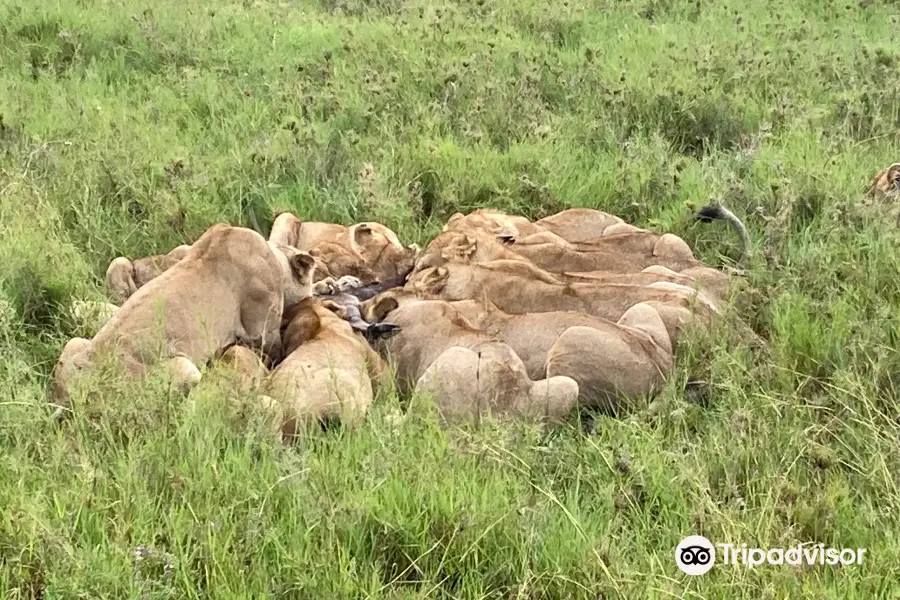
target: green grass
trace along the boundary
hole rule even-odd
[[[900,235],[887,207],[867,206],[861,193],[874,172],[899,159],[900,93],[897,4],[885,1],[571,0],[559,3],[515,1],[321,0],[314,2],[79,1],[3,2],[0,14],[0,598],[585,598],[897,598],[900,593],[899,452]],[[685,342],[660,408],[617,420],[601,418],[589,435],[575,425],[545,433],[521,425],[442,430],[426,409],[395,425],[396,397],[383,394],[362,431],[318,433],[290,451],[267,444],[236,410],[222,408],[228,385],[211,373],[188,403],[167,397],[160,385],[138,388],[115,382],[95,403],[101,419],[79,416],[65,428],[49,428],[43,394],[52,365],[75,326],[65,315],[72,299],[102,299],[104,269],[115,255],[141,256],[190,242],[217,220],[268,230],[275,210],[344,223],[379,218],[409,242],[426,242],[452,213],[490,205],[537,218],[569,206],[600,207],[640,226],[678,233],[712,266],[737,257],[738,238],[723,225],[693,223],[688,206],[722,199],[752,230],[754,260],[739,314],[771,344],[767,352],[748,350],[731,322]],[[693,579],[675,568],[674,547],[688,534],[767,548],[809,543],[869,548],[862,566],[717,568]],[[688,376],[710,382],[702,395],[684,393]]]

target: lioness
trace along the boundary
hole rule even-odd
[[[475,210],[466,215],[457,212],[449,218],[441,231],[446,232],[463,232],[480,231],[493,235],[509,237],[513,239],[538,233],[544,230],[537,227],[526,218],[514,215],[509,215],[499,210],[483,208]]]
[[[487,234],[477,232],[472,233],[446,232],[438,235],[422,254],[413,271],[412,276],[426,268],[442,266],[451,261],[478,263],[486,263],[500,260],[524,262],[540,269],[541,273],[533,276],[543,279],[548,275],[557,281],[575,283],[590,280],[618,283],[648,284],[658,281],[668,281],[703,290],[712,298],[718,300],[728,291],[729,278],[726,274],[708,267],[692,267],[680,273],[659,265],[652,265],[638,272],[597,270],[585,271],[570,271],[565,269],[566,264],[558,265],[548,262],[542,267],[514,252],[515,246]]]
[[[332,276],[353,275],[363,279],[365,283],[374,283],[350,270],[366,267],[373,273],[378,282],[389,285],[402,285],[414,265],[420,250],[416,244],[404,246],[393,231],[379,223],[371,222],[359,223],[348,227],[343,225],[317,222],[305,222],[288,212],[277,215],[268,240],[278,243],[289,245],[305,251],[312,251],[327,243],[332,245],[319,250],[319,256],[327,265]],[[336,246],[343,247],[347,252],[336,251]],[[329,262],[329,255],[336,263]]]
[[[507,345],[499,343],[498,338],[476,328],[447,302],[418,299],[410,290],[396,289],[386,292],[364,303],[366,319],[374,323],[387,320],[400,331],[378,345],[380,352],[396,369],[398,389],[403,395],[415,390],[435,393],[439,410],[446,421],[480,414],[480,409],[506,415],[559,417],[570,411],[578,396],[577,383],[564,377],[530,379],[521,360]],[[477,379],[483,377],[479,386]]]
[[[378,274],[368,266],[365,258],[358,252],[342,245],[330,242],[321,242],[308,252],[316,259],[317,263],[321,263],[324,267],[318,271],[334,279],[342,277],[351,276],[360,280],[363,285],[371,285],[380,283]]]
[[[673,251],[654,255],[653,250],[644,253],[631,251],[647,245],[655,234],[645,232],[617,234],[600,239],[604,242],[571,244],[564,246],[551,242],[521,244],[479,232],[445,232],[438,235],[426,248],[418,260],[410,278],[425,269],[444,265],[449,261],[484,263],[500,260],[528,262],[558,279],[569,280],[581,273],[605,273],[604,280],[623,282],[647,282],[657,274],[656,280],[667,280],[697,287],[709,293],[710,297],[721,298],[727,295],[731,281],[729,274],[706,266],[694,258],[684,242],[675,236],[668,238],[661,236],[655,244]],[[608,248],[617,244],[624,246],[620,252]]]
[[[673,355],[668,333],[658,313],[647,304],[639,304],[630,308],[617,323],[577,312],[555,311],[541,313],[511,314],[503,312],[491,303],[471,300],[454,302],[419,300],[408,294],[386,293],[371,302],[366,311],[373,320],[388,318],[393,322],[400,322],[408,337],[401,336],[386,347],[404,378],[409,378],[449,345],[471,347],[493,339],[507,344],[522,361],[530,379],[537,380],[558,375],[570,377],[578,383],[580,403],[602,409],[614,414],[639,398],[651,395],[664,381],[673,368]],[[424,344],[422,336],[430,336]]]
[[[189,244],[177,247],[167,254],[146,257],[131,261],[124,257],[118,257],[111,262],[106,272],[107,288],[112,298],[121,304],[138,289],[170,268],[184,257],[190,249]],[[361,269],[346,268],[347,261],[333,260],[327,249],[324,249],[324,259],[334,261],[339,268],[337,277],[332,277],[320,254],[310,253],[316,261],[313,281],[316,285],[315,289],[317,293],[327,293],[335,279],[345,276],[352,276],[359,272],[357,277],[374,278],[370,271],[363,266]]]
[[[402,250],[403,246],[396,234],[391,229],[377,222],[360,223],[349,227],[341,224],[309,221],[304,221],[289,212],[281,212],[276,217],[270,232],[269,241],[294,247],[307,252],[324,242],[337,243],[353,249],[358,249],[354,244],[354,229],[361,227],[371,230],[372,236],[380,241],[378,245],[390,245]]]
[[[621,218],[601,211],[583,208],[571,208],[541,219],[533,223],[523,216],[510,215],[496,209],[477,209],[466,215],[455,213],[448,220],[442,231],[467,232],[474,232],[478,231],[492,235],[507,237],[516,240],[529,237],[533,243],[539,240],[546,242],[578,242],[600,236],[610,226],[623,223]],[[552,234],[551,238],[544,234]]]
[[[667,282],[699,290],[713,304],[717,306],[727,297],[730,289],[729,285],[731,281],[728,275],[708,267],[696,267],[677,272],[657,264],[635,273],[619,273],[603,271],[592,271],[580,273],[553,273],[552,276],[565,283],[595,282],[599,283],[649,285],[658,282]]]
[[[140,288],[151,280],[157,277],[185,257],[190,250],[191,245],[180,245],[164,255],[156,255],[137,259],[132,261],[124,257],[118,257],[111,261],[106,273],[106,279],[108,292],[114,301],[120,304],[124,302]]]
[[[400,289],[388,291],[364,303],[364,315],[367,322],[378,323],[386,320],[399,329],[399,333],[376,344],[380,354],[396,366],[396,383],[401,394],[409,394],[421,374],[450,346],[462,346],[471,347],[483,342],[495,341],[497,339],[477,329],[444,301],[419,299],[408,291]]]
[[[571,243],[583,242],[606,234],[610,227],[621,225],[632,226],[625,224],[620,217],[597,210],[582,208],[571,208],[541,219],[535,222],[535,226],[542,230],[551,232]]]
[[[337,305],[309,298],[287,310],[289,322],[284,334],[284,345],[288,356],[274,369],[265,385],[264,404],[274,407],[282,436],[289,438],[297,435],[298,421],[311,419],[326,420],[334,417],[350,425],[358,423],[363,419],[374,398],[374,393],[379,381],[387,372],[383,361],[362,337],[355,333]]]
[[[269,371],[257,353],[247,347],[238,345],[232,345],[223,352],[219,362],[232,368],[238,376],[237,390],[244,392],[255,389],[262,384]]]
[[[661,235],[650,232],[624,232],[593,239],[589,242],[582,242],[566,247],[551,243],[525,243],[515,242],[508,248],[545,270],[579,272],[600,270],[620,272],[635,272],[654,265],[664,266],[677,272],[687,268],[703,266],[702,262],[695,258],[690,248],[680,237],[668,233]]]
[[[552,421],[562,420],[576,405],[579,385],[570,377],[556,376],[536,381],[530,379],[521,360],[508,345],[497,342],[487,342],[471,347],[453,346],[444,351],[425,371],[416,383],[416,393],[429,395],[435,400],[442,422],[448,423],[480,419],[484,415]]]
[[[66,344],[54,369],[54,396],[61,409],[70,406],[69,388],[77,374],[90,368],[99,356],[111,354],[120,360],[130,376],[141,377],[160,360],[167,361],[185,391],[201,379],[197,364],[207,361],[225,348],[236,343],[263,350],[273,361],[281,356],[280,322],[283,310],[311,295],[314,260],[306,253],[268,243],[255,231],[220,223],[209,228],[197,241],[183,259],[134,293],[92,339],[74,338]]]
[[[878,198],[894,195],[900,197],[900,163],[894,163],[888,167],[879,171],[871,181],[866,193],[871,197]]]
[[[718,311],[714,304],[701,293],[691,288],[663,281],[645,285],[594,283],[563,283],[535,277],[526,270],[531,266],[517,261],[494,261],[479,265],[451,263],[441,267],[427,269],[410,278],[407,287],[422,297],[447,300],[487,299],[505,312],[514,313],[544,312],[560,310],[583,312],[616,322],[632,306],[640,302],[653,301],[669,303],[687,308],[707,323]],[[677,336],[676,322],[665,322],[673,344]]]

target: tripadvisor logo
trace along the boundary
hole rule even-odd
[[[715,560],[715,549],[712,543],[706,537],[693,535],[686,537],[678,544],[675,554],[676,563],[681,570],[689,575],[701,575],[706,573],[713,567]]]
[[[753,568],[764,564],[775,565],[826,565],[835,566],[839,564],[846,566],[861,564],[867,548],[839,548],[827,547],[823,544],[807,546],[800,544],[787,548],[774,548],[766,550],[759,548],[750,548],[745,544],[720,543],[715,545],[703,536],[688,536],[679,543],[675,551],[676,564],[687,575],[702,575],[711,570],[718,556],[722,565],[739,565]]]

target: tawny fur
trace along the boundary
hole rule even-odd
[[[661,387],[673,368],[673,354],[671,342],[663,321],[655,309],[644,303],[633,306],[616,322],[581,313],[568,311],[552,311],[541,313],[511,314],[503,312],[489,302],[471,300],[448,303],[450,307],[464,317],[475,327],[509,345],[522,360],[531,379],[557,375],[569,376],[579,384],[579,403],[614,413],[633,406],[639,400],[650,396]]]
[[[124,257],[118,257],[111,262],[106,273],[107,290],[113,300],[120,304],[124,302],[139,289],[147,283],[167,270],[186,256],[190,249],[191,245],[180,245],[166,254],[140,258],[132,261]]]
[[[233,345],[226,349],[217,361],[231,368],[238,376],[236,390],[242,392],[249,392],[258,388],[264,381],[269,371],[257,352],[245,346]]]
[[[715,305],[696,290],[668,282],[658,282],[648,285],[593,283],[556,283],[537,279],[517,271],[524,267],[520,261],[495,261],[490,263],[475,265],[460,263],[449,263],[445,266],[422,271],[411,278],[406,287],[422,297],[447,300],[486,299],[505,312],[521,314],[562,310],[580,312],[616,321],[631,307],[641,302],[654,301],[674,304],[688,309],[707,324],[717,311]],[[674,344],[677,337],[677,330],[672,322],[665,322]]]
[[[279,328],[283,309],[311,295],[313,262],[308,254],[274,246],[253,230],[218,223],[207,230],[180,261],[134,293],[91,340],[76,338],[67,343],[54,369],[54,400],[64,408],[70,404],[69,389],[73,379],[92,365],[98,357],[109,355],[117,359],[130,376],[142,377],[159,361],[167,362],[184,380],[185,389],[200,381],[197,365],[205,362],[230,345],[237,343],[260,349],[275,361],[281,356]]]
[[[883,169],[876,174],[871,181],[868,188],[867,193],[871,197],[876,198],[893,197],[900,198],[900,163],[895,163]]]
[[[731,279],[727,274],[705,266],[692,258],[688,261],[667,260],[664,256],[656,258],[642,258],[639,253],[628,253],[628,249],[639,248],[649,240],[645,234],[617,234],[610,239],[622,242],[622,252],[585,252],[577,248],[598,246],[586,244],[571,244],[564,246],[555,243],[521,244],[507,244],[493,236],[477,232],[464,233],[451,231],[440,234],[425,249],[412,272],[410,279],[424,269],[443,266],[449,262],[463,262],[482,264],[498,261],[518,261],[530,264],[544,273],[561,281],[577,282],[585,278],[602,279],[611,283],[649,283],[653,280],[676,282],[705,291],[715,302],[729,295]],[[672,265],[681,268],[681,272],[671,269]]]
[[[534,381],[529,378],[521,360],[508,345],[496,342],[487,342],[471,348],[456,346],[448,348],[425,371],[416,384],[417,393],[430,396],[435,402],[443,423],[475,422],[488,415],[495,417],[560,422],[577,404],[578,384],[570,377],[558,376]]]
[[[376,281],[393,285],[401,285],[413,267],[420,250],[415,244],[404,246],[393,231],[378,222],[365,222],[350,226],[328,223],[303,221],[288,211],[276,217],[268,240],[278,243],[289,245],[305,251],[317,252],[320,259],[326,264],[331,275],[336,278],[346,275],[353,275],[360,278],[366,284]],[[366,274],[366,269],[371,275]]]
[[[579,242],[598,237],[610,226],[623,223],[621,218],[601,211],[583,208],[571,208],[531,223],[527,218],[509,214],[493,209],[477,209],[466,215],[456,213],[448,219],[443,231],[464,232],[480,232],[492,235],[508,236],[517,239],[529,239],[533,242]]]
[[[281,434],[289,438],[297,434],[299,421],[322,420],[336,418],[349,425],[360,424],[371,405],[378,382],[387,374],[384,362],[360,335],[354,332],[343,316],[335,312],[339,307],[328,308],[324,302],[308,299],[289,310],[290,319],[284,334],[284,345],[288,353],[283,362],[274,369],[266,382],[264,400],[271,407],[277,407]]]

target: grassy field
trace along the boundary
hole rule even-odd
[[[897,2],[642,0],[513,1],[315,0],[311,2],[124,0],[1,1],[0,12],[0,597],[7,598],[589,599],[608,598],[900,598],[900,355],[900,238],[894,208],[867,204],[862,191],[875,172],[900,158],[900,47]],[[321,432],[290,451],[273,447],[235,409],[223,408],[228,373],[210,373],[188,403],[170,398],[153,382],[141,389],[115,382],[95,405],[101,419],[79,416],[65,428],[50,429],[43,396],[50,369],[66,339],[81,332],[67,314],[73,299],[103,299],[103,274],[111,258],[165,252],[222,220],[268,233],[274,211],[345,223],[379,218],[409,242],[426,242],[452,213],[490,205],[537,218],[569,206],[600,207],[642,227],[681,234],[709,264],[719,266],[737,258],[739,238],[724,225],[691,222],[691,207],[722,200],[751,228],[754,254],[739,313],[770,345],[764,352],[748,348],[732,321],[682,344],[677,372],[656,410],[543,432],[521,425],[442,430],[424,405],[398,425],[396,396],[384,393],[361,432]],[[673,549],[688,534],[766,549],[808,543],[869,549],[860,567],[720,567],[693,579],[676,568]]]

